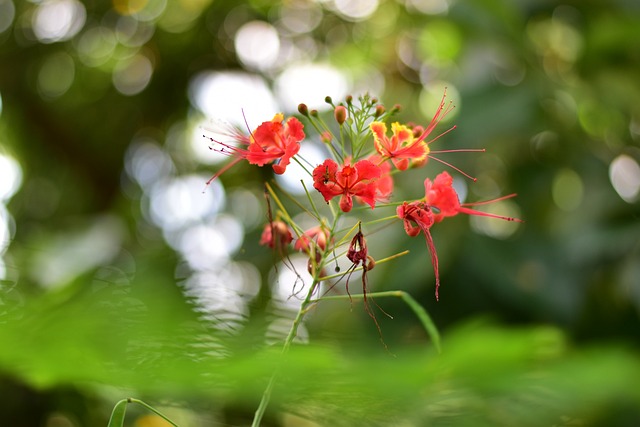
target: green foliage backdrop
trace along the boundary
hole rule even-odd
[[[219,112],[242,122],[242,108],[252,126],[280,111],[294,115],[297,102],[321,103],[324,97],[369,90],[388,106],[401,103],[400,119],[428,123],[445,85],[457,107],[446,125],[458,128],[437,142],[439,148],[487,148],[485,155],[459,154],[451,162],[479,179],[465,182],[470,201],[516,192],[505,213],[527,221],[515,229],[458,217],[433,229],[441,265],[441,299],[433,298],[433,274],[423,240],[407,238],[398,222],[371,237],[370,250],[376,257],[409,249],[411,253],[370,272],[373,290],[405,289],[425,307],[444,336],[440,355],[412,311],[399,299],[376,300],[394,319],[378,316],[390,354],[380,345],[377,330],[358,302],[325,301],[309,315],[301,342],[289,355],[264,425],[550,425],[636,425],[640,420],[638,343],[640,339],[640,7],[635,1],[583,1],[401,0],[337,1],[113,0],[109,2],[68,0],[0,1],[0,365],[0,424],[16,426],[105,426],[114,403],[130,395],[154,403],[183,426],[248,425],[270,375],[277,364],[280,344],[292,316],[287,300],[277,293],[273,269],[278,257],[257,244],[266,215],[260,182],[273,179],[270,171],[236,166],[202,194],[207,178],[219,167],[198,127]],[[395,190],[406,199],[421,196],[423,176],[411,173]],[[141,409],[130,409],[127,425],[162,425]],[[238,78],[225,81],[230,93],[213,84],[222,76]],[[222,285],[238,282],[234,292]]]

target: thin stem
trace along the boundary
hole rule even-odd
[[[302,302],[299,310],[292,324],[292,326],[284,342],[282,350],[282,355],[286,354],[291,346],[293,341],[297,335],[298,328],[302,322],[303,318],[306,313],[306,308],[312,301],[312,297],[319,283],[318,277],[314,279],[305,298]],[[255,413],[252,425],[252,427],[259,427],[270,400],[281,365],[276,370],[272,375],[264,391],[259,405]]]
[[[379,259],[381,260],[376,260],[376,265],[383,263],[408,254],[409,250],[404,251],[385,258]],[[343,272],[325,276],[318,278],[318,281],[323,281],[332,279],[344,276]],[[362,265],[352,270],[353,272],[362,270],[363,269]]]
[[[138,399],[132,398],[128,398],[127,401],[131,403],[136,403],[144,407],[150,411],[151,411],[169,423],[173,426],[178,427],[178,425],[176,424],[163,414],[154,408],[142,401]]]
[[[311,301],[311,302],[315,303],[328,300],[357,299],[362,299],[372,297],[380,298],[383,297],[399,297],[408,305],[419,319],[437,351],[441,353],[441,345],[440,336],[436,326],[424,307],[417,302],[411,295],[406,292],[398,290],[390,291],[376,292],[364,294],[358,294],[331,296],[324,296]]]

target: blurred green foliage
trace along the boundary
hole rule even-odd
[[[265,425],[302,426],[305,418],[320,425],[631,426],[640,422],[638,345],[640,341],[640,171],[640,7],[635,1],[391,1],[244,1],[198,0],[28,1],[0,0],[0,155],[14,158],[21,168],[20,188],[0,196],[0,274],[0,423],[15,426],[106,425],[114,403],[130,395],[153,403],[182,426],[249,424],[267,380],[279,362],[280,325],[288,325],[292,313],[275,302],[272,267],[278,257],[256,244],[266,214],[259,182],[271,178],[270,171],[236,167],[221,178],[226,202],[213,215],[187,217],[185,221],[231,229],[225,214],[244,224],[231,266],[219,269],[208,300],[190,287],[201,272],[175,238],[178,228],[170,212],[188,199],[156,200],[153,184],[181,185],[213,206],[223,193],[213,187],[201,198],[205,180],[217,169],[205,152],[194,154],[192,139],[206,113],[194,98],[195,82],[202,73],[231,71],[260,80],[287,114],[287,105],[322,99],[287,99],[294,80],[286,72],[301,63],[326,64],[344,75],[350,90],[372,90],[387,105],[402,104],[399,120],[428,123],[444,85],[457,105],[449,123],[458,126],[433,148],[487,148],[485,155],[449,155],[446,159],[479,179],[467,185],[470,202],[518,192],[510,208],[527,223],[511,231],[457,217],[432,229],[441,264],[441,299],[433,299],[433,274],[423,240],[407,238],[398,223],[382,229],[368,240],[371,253],[378,258],[410,248],[410,255],[379,266],[369,274],[372,290],[404,289],[422,303],[443,333],[442,354],[435,353],[414,314],[399,299],[376,300],[394,319],[378,316],[391,356],[380,344],[376,329],[359,303],[329,301],[318,305],[306,323],[309,344],[296,346],[287,357]],[[242,57],[237,35],[253,21],[268,24],[264,40],[275,31],[279,41],[277,56],[269,57],[266,43]],[[434,162],[395,185],[398,198],[420,198],[425,172],[433,178],[442,166]],[[260,96],[257,90],[232,99],[220,97],[221,110],[239,104],[250,111]],[[239,277],[246,288],[231,296],[214,288]],[[143,410],[128,409],[128,425],[152,425]],[[322,80],[292,88],[303,95]],[[11,177],[2,163],[0,190]],[[219,263],[213,251],[197,262]]]

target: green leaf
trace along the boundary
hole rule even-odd
[[[115,405],[110,418],[108,425],[108,427],[122,427],[124,424],[125,415],[128,402],[128,399],[122,399]]]

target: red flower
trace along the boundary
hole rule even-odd
[[[434,215],[428,204],[420,201],[409,203],[405,202],[397,208],[397,214],[399,218],[404,220],[404,227],[407,234],[413,237],[417,235],[422,231],[425,237],[426,243],[430,254],[436,280],[435,296],[437,301],[439,297],[438,293],[440,284],[439,279],[438,259],[434,243],[430,232],[430,228],[435,222]]]
[[[393,191],[394,185],[393,179],[391,175],[391,165],[380,156],[375,154],[368,158],[369,161],[378,166],[381,170],[381,174],[380,178],[376,181],[377,186],[376,199],[378,201],[388,201],[389,197]]]
[[[486,204],[513,197],[517,194],[512,194],[488,201],[471,203],[460,204],[458,196],[453,186],[453,178],[446,172],[441,172],[432,183],[428,178],[424,180],[425,190],[425,201],[430,207],[438,209],[434,216],[435,221],[439,222],[446,217],[453,216],[462,213],[473,215],[491,217],[511,221],[523,222],[520,219],[502,216],[488,213],[468,208],[468,206],[472,206]]]
[[[292,157],[298,152],[300,147],[299,143],[305,136],[302,123],[297,118],[291,117],[283,124],[284,116],[277,113],[271,121],[262,123],[253,133],[248,149],[248,153],[246,157],[249,163],[261,166],[268,163],[275,162],[273,169],[276,174],[283,174]]]
[[[275,220],[265,225],[259,244],[273,248],[282,249],[292,242],[293,238],[291,233],[287,225],[283,221]]]
[[[357,196],[374,209],[377,190],[377,181],[380,177],[382,172],[380,167],[367,160],[360,160],[351,166],[349,158],[345,160],[345,164],[339,169],[338,163],[331,159],[327,159],[320,165],[315,168],[313,172],[314,186],[323,196],[328,203],[333,197],[341,196],[340,207],[343,212],[348,212],[352,209],[353,203],[352,196]]]
[[[370,128],[374,137],[374,145],[378,153],[385,159],[390,159],[398,170],[405,170],[411,165],[418,163],[424,163],[429,153],[429,146],[421,139],[415,139],[412,130],[407,127],[396,122],[392,124],[392,131],[393,135],[390,139],[386,136],[387,128],[384,122],[372,122]]]
[[[235,130],[226,133],[233,139],[233,144],[208,138],[217,145],[210,149],[235,157],[236,158],[215,174],[207,183],[208,184],[241,160],[245,159],[251,164],[262,166],[273,162],[273,169],[276,174],[283,174],[291,159],[298,152],[300,147],[299,142],[303,140],[305,136],[302,123],[297,119],[293,117],[284,122],[284,114],[276,114],[272,120],[264,122],[248,137]],[[247,148],[240,148],[247,145]]]

